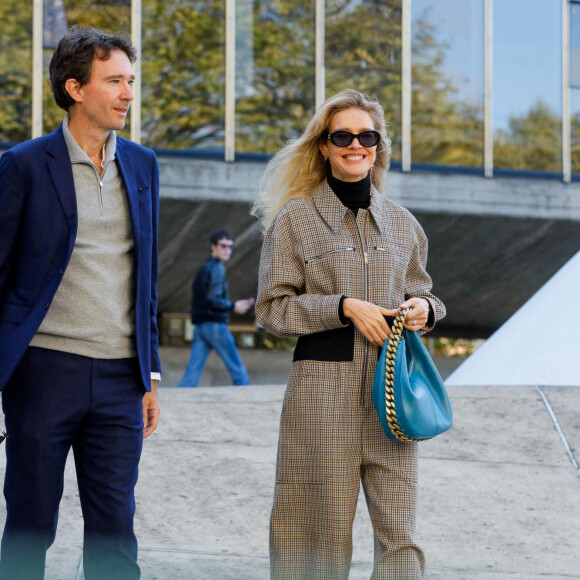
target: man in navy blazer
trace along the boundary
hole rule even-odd
[[[133,523],[135,507],[134,492],[143,439],[156,429],[159,413],[156,390],[161,371],[158,353],[157,290],[158,166],[153,152],[115,135],[123,127],[133,96],[135,49],[125,34],[107,35],[93,28],[72,27],[59,43],[50,63],[51,84],[56,103],[67,112],[61,126],[49,135],[16,146],[0,157],[0,385],[7,435],[6,445],[7,463],[4,486],[7,514],[1,549],[0,579],[43,579],[46,551],[54,540],[66,458],[72,446],[84,520],[83,570],[86,579],[136,579],[140,577]]]

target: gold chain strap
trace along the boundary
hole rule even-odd
[[[405,321],[408,310],[401,308],[398,312],[392,327],[386,354],[385,385],[386,418],[391,432],[396,439],[408,443],[415,441],[405,436],[399,423],[395,406],[394,387],[394,380],[396,355],[402,336]]]

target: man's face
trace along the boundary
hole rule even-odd
[[[94,59],[89,83],[79,89],[80,100],[74,105],[75,111],[88,124],[87,128],[102,131],[120,130],[124,128],[126,118],[131,102],[134,98],[133,91],[134,75],[131,63],[126,54],[120,50],[113,50],[107,60]]]
[[[232,253],[233,245],[233,241],[226,238],[222,238],[216,243],[211,245],[212,252],[212,256],[222,262],[228,261]]]

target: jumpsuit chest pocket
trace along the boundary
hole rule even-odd
[[[350,273],[355,272],[362,266],[362,255],[360,249],[349,243],[324,248],[312,249],[306,254],[304,260],[306,292],[310,293],[327,295],[336,294],[349,294],[350,291],[348,281]]]
[[[408,264],[411,257],[410,247],[388,240],[382,240],[372,245],[372,255],[376,261],[389,260],[397,261],[403,264]]]
[[[311,264],[328,259],[338,254],[352,252],[356,252],[356,248],[351,245],[346,245],[343,247],[339,247],[327,250],[317,254],[312,257],[305,259],[305,264],[307,265]]]

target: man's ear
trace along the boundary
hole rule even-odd
[[[66,91],[67,91],[71,98],[77,102],[82,102],[83,98],[83,93],[82,88],[79,82],[75,79],[70,78],[66,80],[64,87]]]

